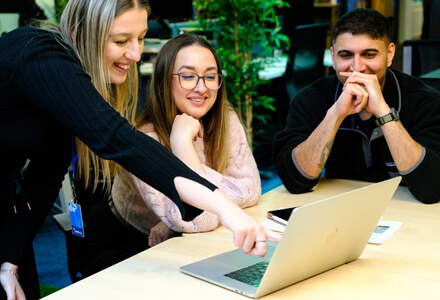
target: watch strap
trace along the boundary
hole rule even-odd
[[[399,116],[397,112],[394,108],[391,108],[391,109],[390,113],[386,115],[376,119],[375,121],[377,126],[381,126],[391,121],[397,121],[399,120]]]

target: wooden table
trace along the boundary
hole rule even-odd
[[[406,187],[399,187],[384,214],[384,220],[404,222],[403,226],[381,245],[368,245],[359,259],[303,281],[264,297],[264,299],[427,299],[440,299],[440,204],[426,205],[416,201]],[[54,299],[194,299],[247,299],[246,297],[180,273],[178,267],[235,248],[232,244],[232,234],[221,226],[216,231],[200,234],[186,234],[182,237],[171,239],[90,277],[63,289],[45,298],[49,300]],[[282,207],[301,205],[354,189],[369,184],[356,181],[323,179],[313,192],[299,195],[291,195],[281,186],[263,195],[258,205],[245,210],[259,221],[264,221],[267,210]]]

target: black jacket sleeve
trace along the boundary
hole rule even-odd
[[[155,140],[136,130],[116,111],[103,99],[94,87],[89,77],[81,67],[72,52],[65,49],[53,38],[43,36],[49,33],[42,33],[43,37],[35,36],[17,60],[17,67],[13,76],[15,80],[14,85],[22,91],[23,97],[29,101],[28,105],[33,106],[55,120],[54,126],[63,126],[77,136],[99,156],[103,158],[115,161],[134,174],[175,201],[178,206],[182,211],[182,205],[174,184],[174,178],[180,176],[194,180],[214,191],[215,186],[192,171],[176,157]]]
[[[174,184],[175,177],[183,177],[197,182],[212,190],[216,189],[215,185],[200,177],[164,147],[153,139],[135,129],[101,97],[71,50],[57,41],[51,33],[33,28],[20,28],[0,38],[0,59],[3,70],[0,74],[0,108],[12,123],[0,128],[0,134],[6,135],[18,132],[14,125],[18,125],[27,138],[32,138],[32,123],[28,120],[46,120],[43,127],[50,137],[58,137],[52,131],[58,134],[59,140],[50,142],[59,144],[44,155],[48,148],[46,144],[45,149],[26,149],[25,153],[32,152],[36,154],[24,177],[26,182],[25,189],[33,200],[31,211],[15,214],[8,212],[0,213],[0,262],[8,261],[19,265],[24,251],[28,248],[56,198],[70,159],[71,143],[72,135],[77,136],[98,155],[103,158],[115,161],[144,181],[163,193],[175,202],[184,216],[184,208]],[[6,141],[1,147],[9,147]],[[21,149],[15,149],[18,156]]]
[[[403,181],[418,200],[427,204],[436,203],[440,201],[440,186],[437,179],[440,178],[440,92],[424,84],[418,79],[397,71],[394,71],[400,83],[402,94],[402,109],[400,113],[400,119],[403,125],[413,139],[425,148],[426,154],[422,162],[414,169],[410,173],[403,172]]]

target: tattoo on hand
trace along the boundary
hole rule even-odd
[[[325,164],[332,148],[333,142],[333,140],[331,140],[325,145],[323,150],[322,151],[319,164],[318,163],[318,167],[322,170],[325,166]]]

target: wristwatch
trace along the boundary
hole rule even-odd
[[[397,121],[399,120],[399,116],[397,111],[393,108],[392,107],[390,113],[386,115],[376,119],[375,121],[377,125],[377,126],[381,126],[391,121]]]

